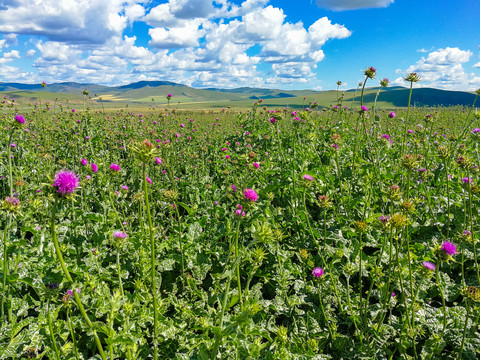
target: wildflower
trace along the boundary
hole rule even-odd
[[[91,168],[94,173],[96,173],[98,171],[98,167],[95,163],[91,163]]]
[[[361,105],[361,112],[367,112],[368,110],[368,108],[367,107],[363,105],[362,107]]]
[[[480,128],[475,128],[472,130],[472,134],[475,134],[480,132]]]
[[[87,160],[83,158],[82,160],[81,158],[81,164],[84,166],[88,165],[88,161]]]
[[[406,226],[409,222],[408,218],[404,215],[399,213],[395,213],[390,219],[390,222],[393,227],[394,228],[398,230],[399,230]]]
[[[401,161],[403,166],[407,169],[409,170],[413,169],[417,167],[418,163],[417,161],[418,157],[412,154],[408,154],[404,155]]]
[[[79,180],[73,171],[63,170],[56,174],[53,184],[53,187],[57,187],[57,192],[63,195],[68,195],[72,194],[77,187],[79,187]]]
[[[465,296],[470,299],[475,301],[479,301],[480,299],[480,289],[477,287],[473,286],[469,286],[464,289],[463,290],[464,296]]]
[[[241,205],[236,206],[238,207],[235,212],[236,215],[238,216],[245,217],[246,213],[245,215],[245,211],[242,211],[242,209]]]
[[[304,179],[309,181],[313,181],[313,177],[307,174],[305,174],[301,177]]]
[[[388,117],[393,119],[394,118],[396,117],[396,113],[392,111],[392,112],[389,113]]]
[[[390,217],[389,216],[385,216],[383,215],[381,216],[380,216],[378,220],[379,220],[381,225],[383,229],[387,229],[389,224]]]
[[[260,165],[258,163],[254,162],[253,165],[256,169],[259,169]]]
[[[124,239],[128,236],[127,235],[125,232],[121,231],[116,231],[113,233],[113,237],[116,238],[120,239]]]
[[[355,221],[353,224],[353,226],[356,232],[360,234],[366,232],[368,227],[366,222],[362,221]]]
[[[160,165],[162,162],[161,158],[157,157],[155,157],[155,159],[156,163]]]
[[[5,197],[5,198],[2,204],[2,207],[5,211],[10,212],[16,212],[19,210],[21,202],[20,201],[20,200],[15,197]]]
[[[367,78],[372,79],[376,76],[376,68],[374,68],[373,66],[368,68],[364,71],[364,74]]]
[[[424,261],[422,264],[425,269],[430,271],[434,271],[436,269],[436,265],[431,262],[427,261]]]
[[[445,252],[445,254],[450,255],[448,256],[454,255],[458,252],[457,251],[456,245],[451,242],[448,241],[444,241],[441,246],[440,250]]]
[[[122,190],[127,191],[129,190],[129,187],[126,185],[122,185],[121,188]]]
[[[324,195],[319,195],[318,198],[319,202],[319,206],[324,209],[326,209],[332,206],[332,205],[331,201],[329,197]]]
[[[381,88],[382,87],[387,87],[389,83],[389,79],[388,78],[384,78],[384,79],[380,81]]]
[[[464,184],[468,184],[469,182],[473,184],[473,179],[468,177],[464,177],[463,176],[462,181]]]
[[[119,172],[121,169],[119,165],[114,163],[112,163],[109,168],[110,168],[111,171],[115,172]]]
[[[312,270],[312,275],[317,278],[319,278],[324,275],[324,272],[322,268],[318,267],[317,267]]]
[[[236,186],[232,184],[231,187],[234,192],[237,192],[237,187]]]
[[[252,189],[248,188],[244,190],[244,193],[245,199],[250,201],[255,202],[258,200],[258,196],[256,192]]]
[[[146,181],[150,184],[152,184],[153,181],[152,180],[150,177],[149,178],[147,174],[146,177]]]
[[[416,82],[420,81],[420,78],[417,73],[409,73],[404,79],[405,81],[413,83]]]
[[[25,123],[25,119],[22,115],[18,114],[16,114],[14,118],[16,120],[17,124],[23,124]]]

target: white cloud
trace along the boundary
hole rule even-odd
[[[479,62],[475,64],[474,63],[473,67],[478,68],[480,68],[480,62]]]
[[[416,64],[409,67],[404,73],[406,74],[414,72],[418,74],[421,80],[418,84],[414,84],[418,87],[430,87],[453,90],[474,90],[480,86],[480,78],[473,73],[466,73],[462,64],[469,62],[473,53],[469,50],[465,51],[456,47],[454,48],[447,47],[447,48],[434,51],[429,53],[427,57],[422,57]],[[404,80],[402,76],[391,82],[395,85],[409,85]],[[402,73],[398,69],[396,73]]]
[[[17,0],[4,8],[0,8],[0,32],[20,34],[42,35],[51,40],[85,43],[103,43],[113,36],[120,35],[127,25],[130,16],[137,17],[141,12],[139,4],[132,0],[105,0],[101,1],[89,0],[45,0],[39,1]]]
[[[269,39],[276,39],[281,33],[284,20],[286,16],[281,9],[270,6],[262,9],[257,9],[243,16],[243,21],[245,32],[250,39],[256,41],[261,41]]]
[[[19,59],[20,57],[19,51],[17,50],[13,50],[11,51],[3,54],[3,57],[7,59]]]
[[[395,1],[393,0],[316,0],[316,4],[321,8],[324,8],[336,11],[353,10],[371,8],[382,8],[387,7]]]
[[[150,46],[161,48],[172,48],[195,47],[199,45],[199,39],[203,37],[205,33],[205,30],[199,28],[201,23],[197,20],[184,21],[182,26],[166,28],[153,28],[148,30],[152,40],[149,43]]]
[[[451,65],[459,63],[464,63],[468,62],[473,53],[470,51],[464,51],[457,48],[453,48],[447,47],[447,48],[436,51],[431,52],[426,59],[420,60],[426,64],[439,65]]]
[[[316,46],[322,46],[327,40],[332,39],[343,39],[348,37],[351,35],[351,31],[350,31],[342,25],[336,24],[332,24],[330,20],[326,17],[322,17],[309,27],[308,31],[308,35],[311,42]]]
[[[3,53],[8,48],[8,55],[2,54],[2,62],[13,66],[21,56],[33,58],[33,66],[39,74],[30,74],[30,82],[46,81],[50,83],[60,81],[97,82],[103,84],[120,84],[142,80],[163,79],[203,87],[269,86],[273,84],[304,83],[316,78],[316,64],[326,58],[322,47],[329,39],[344,39],[352,34],[344,25],[334,24],[326,17],[319,19],[307,28],[302,22],[290,23],[283,9],[269,4],[270,0],[246,0],[238,5],[229,0],[168,0],[161,4],[147,0],[9,0],[9,6],[1,6],[8,0],[0,0],[0,33],[6,33],[0,43]],[[143,34],[151,39],[133,36],[127,30],[135,22],[142,22],[152,27]],[[17,34],[27,34],[31,38],[22,45],[28,48],[16,48]],[[139,46],[144,40],[149,40],[147,45]]]

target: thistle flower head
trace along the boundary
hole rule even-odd
[[[113,233],[113,237],[119,239],[124,239],[128,236],[127,235],[125,232],[121,231],[116,231]]]
[[[324,272],[322,268],[318,267],[317,267],[312,270],[312,275],[317,278],[319,278],[323,276],[324,274]]]
[[[451,242],[447,241],[444,241],[441,246],[440,250],[445,252],[448,255],[454,255],[457,253],[457,249],[456,245]]]
[[[56,174],[53,184],[53,188],[57,188],[57,192],[65,196],[71,195],[79,185],[79,180],[73,171],[63,170]]]
[[[21,204],[20,200],[14,197],[5,197],[4,201],[2,203],[2,209],[8,212],[13,213],[17,212],[20,208],[20,204]]]
[[[428,261],[424,261],[423,263],[422,261],[422,264],[425,270],[432,271],[434,271],[436,269],[436,265],[433,263]]]
[[[95,163],[91,163],[91,168],[94,173],[96,173],[98,171],[98,167]]]
[[[455,244],[449,241],[443,241],[441,245],[437,245],[436,249],[436,253],[438,257],[442,260],[449,262],[451,260],[453,260],[452,256],[456,254],[457,254],[457,248]]]
[[[324,209],[330,208],[332,205],[332,203],[329,197],[324,195],[319,195],[318,198],[319,202],[319,206]]]
[[[114,163],[112,163],[109,168],[112,172],[116,173],[120,171],[121,169],[119,165]]]
[[[258,199],[259,198],[257,193],[252,189],[248,188],[244,190],[244,195],[246,200],[253,202],[256,202]]]
[[[20,124],[20,125],[25,123],[25,118],[20,114],[16,114],[14,118],[16,123],[16,124]]]
[[[376,76],[376,68],[372,66],[368,68],[364,71],[364,74],[367,78],[372,79]]]
[[[408,74],[407,74],[404,80],[408,82],[415,83],[421,80],[417,73],[413,72]]]
[[[387,78],[385,78],[381,80],[380,83],[381,87],[387,87],[389,84],[389,79]]]

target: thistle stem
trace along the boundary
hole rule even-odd
[[[158,328],[157,305],[157,294],[155,278],[156,273],[155,266],[156,261],[155,248],[154,233],[151,216],[149,200],[148,195],[148,188],[146,178],[146,165],[144,162],[143,167],[143,183],[145,198],[145,202],[147,213],[149,228],[150,241],[151,251],[151,281],[154,312],[154,352],[153,356],[155,360],[159,359],[158,358]]]
[[[50,225],[52,238],[57,256],[64,274],[69,282],[73,283],[73,280],[66,266],[58,241],[56,233],[55,222],[56,215],[57,209],[58,199],[56,198],[53,205],[52,209],[52,213]],[[90,329],[93,333],[98,350],[101,356],[102,360],[106,360],[107,359],[103,350],[100,340],[94,327],[85,310],[78,294],[75,290],[73,294],[76,303],[85,321]]]

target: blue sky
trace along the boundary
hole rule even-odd
[[[370,66],[377,68],[377,78],[367,85],[378,85],[379,80],[386,77],[395,85],[406,85],[402,79],[407,73],[417,72],[423,80],[417,85],[455,90],[474,90],[480,88],[480,0],[294,0],[178,0],[156,1],[113,0],[0,0],[0,82],[50,83],[68,81],[117,85],[143,80],[168,80],[196,87],[215,87],[228,88],[245,86],[286,89],[309,89],[322,90],[335,89],[337,81],[342,81],[342,89],[355,88],[362,79],[362,70]]]

